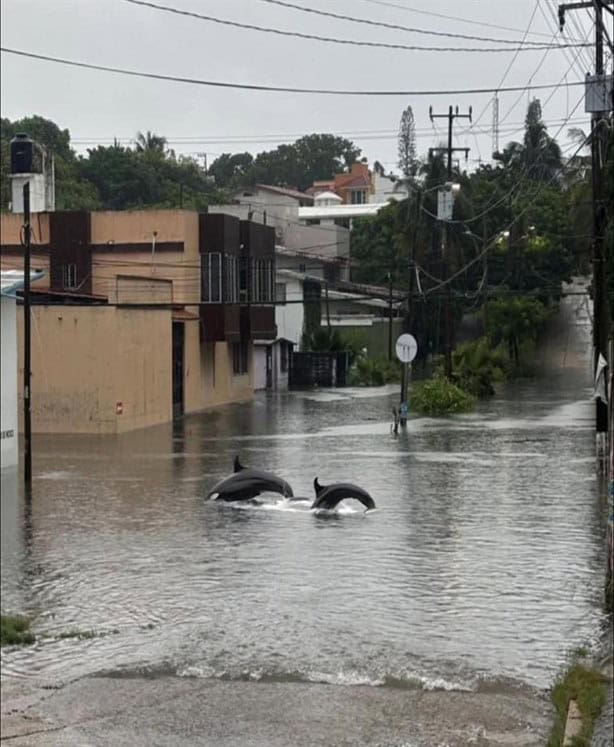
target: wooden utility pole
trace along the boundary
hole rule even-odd
[[[452,153],[459,151],[463,151],[467,159],[470,148],[454,148],[452,144],[454,119],[465,118],[471,121],[473,108],[469,107],[468,114],[460,114],[458,107],[449,106],[448,114],[434,114],[431,106],[429,110],[429,116],[432,121],[437,118],[448,118],[448,142],[446,148],[430,148],[428,153],[447,152],[447,181],[451,184],[452,176]],[[450,284],[446,282],[444,297],[445,341],[445,374],[449,379],[452,373],[450,300]],[[448,272],[449,223],[446,219],[442,239],[442,280],[447,282]]]
[[[388,357],[389,361],[392,361],[393,353],[393,279],[392,272],[388,272],[389,286],[388,309],[389,318],[388,325]]]
[[[605,253],[605,233],[607,218],[608,197],[606,193],[605,162],[607,157],[609,132],[608,119],[612,110],[612,86],[607,91],[603,52],[605,31],[603,17],[604,9],[612,15],[613,0],[592,0],[585,2],[575,2],[559,5],[558,9],[560,28],[564,28],[566,11],[581,9],[593,9],[595,14],[595,74],[593,79],[587,76],[585,110],[591,113],[591,152],[593,207],[593,234],[592,251],[593,273],[593,327],[594,371],[596,371],[600,353],[608,361],[608,343],[610,332],[610,318],[606,290]],[[600,399],[596,399],[596,429],[598,433],[606,433],[608,429],[608,405]],[[605,95],[603,101],[599,101],[599,96],[594,95],[593,85],[597,90],[601,86]]]
[[[32,475],[31,435],[31,300],[30,285],[31,263],[30,244],[31,238],[30,215],[30,185],[27,181],[23,187],[24,222],[23,231],[24,259],[24,292],[23,296],[24,312],[24,350],[23,393],[24,415],[24,479],[26,486],[30,486]]]

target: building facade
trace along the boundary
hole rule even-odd
[[[34,432],[114,433],[155,424],[218,405],[249,399],[253,394],[253,341],[276,338],[274,307],[275,277],[274,230],[226,215],[209,215],[179,210],[40,213],[33,218],[32,266],[46,271],[46,277],[33,284],[33,316],[39,333],[32,349],[32,419]],[[22,267],[22,249],[19,239],[23,218],[19,215],[2,215],[1,266]]]

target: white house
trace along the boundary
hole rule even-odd
[[[18,463],[18,394],[17,377],[18,373],[17,352],[17,314],[16,291],[24,286],[24,272],[16,270],[1,270],[0,275],[0,436],[0,462],[2,469],[13,467]],[[30,274],[32,281],[43,276],[43,272],[34,272]]]
[[[254,341],[254,389],[288,390],[289,376],[292,352],[299,349],[303,332],[304,316],[303,274],[279,268],[276,273],[276,299],[275,318],[279,337],[274,341]]]

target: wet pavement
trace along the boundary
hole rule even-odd
[[[15,475],[2,473],[2,609],[31,614],[38,640],[34,647],[2,650],[3,700],[31,703],[31,715],[49,732],[39,744],[379,744],[383,745],[544,744],[551,714],[546,692],[575,647],[595,647],[603,634],[604,507],[596,472],[590,377],[586,358],[587,320],[581,309],[573,307],[578,323],[563,346],[553,333],[553,348],[564,351],[563,370],[557,375],[507,386],[472,414],[446,419],[413,418],[398,439],[390,433],[391,408],[397,399],[396,387],[377,390],[343,390],[258,396],[254,402],[186,418],[178,424],[115,437],[37,437],[34,442],[35,477],[31,504],[26,502]],[[261,505],[229,505],[203,500],[216,481],[230,472],[235,453],[246,464],[272,470],[290,482],[302,502],[267,495]],[[324,483],[341,480],[359,483],[372,494],[379,508],[365,514],[362,505],[347,503],[330,516],[310,512],[315,475]],[[70,631],[89,634],[83,639],[60,637]]]

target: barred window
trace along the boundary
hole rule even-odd
[[[222,268],[222,255],[219,253],[202,254],[202,260],[203,264],[201,268],[202,278],[202,301],[205,303],[222,303],[223,299]]]
[[[62,271],[63,289],[75,289],[77,286],[77,271],[76,264],[70,263],[62,266]]]
[[[239,283],[238,258],[233,255],[225,255],[224,260],[224,275],[223,279],[224,289],[223,300],[228,303],[237,303],[239,299]]]

